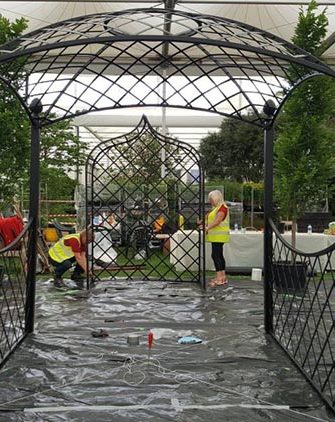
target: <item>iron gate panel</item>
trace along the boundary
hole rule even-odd
[[[203,176],[198,153],[192,146],[160,134],[150,124],[144,116],[136,129],[128,134],[104,142],[94,148],[88,159],[86,169],[87,225],[92,225],[95,235],[90,254],[90,269],[96,281],[105,278],[147,279],[179,281],[200,281],[204,287],[204,254],[203,233],[195,240],[189,235],[198,229],[198,220],[204,218],[204,191]],[[178,241],[178,233],[182,229],[185,236],[182,241]]]
[[[0,322],[1,326],[0,335],[0,367],[4,364],[8,358],[25,337],[28,331],[27,327],[30,322],[26,320],[29,312],[29,306],[32,304],[27,303],[27,250],[28,238],[30,234],[31,222],[29,222],[19,236],[11,243],[0,249]],[[2,240],[0,236],[0,245]]]
[[[335,277],[334,273],[335,261],[335,243],[321,251],[313,253],[306,253],[299,251],[288,244],[271,221],[274,234],[273,249],[271,260],[271,275],[273,307],[273,336],[331,408],[334,409],[335,401],[335,372],[335,353],[334,319],[335,313]]]

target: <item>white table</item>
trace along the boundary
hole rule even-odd
[[[227,267],[259,268],[263,267],[263,232],[248,232],[244,233],[240,232],[231,232],[230,243],[224,245],[224,254]],[[196,271],[198,267],[197,263],[199,256],[198,248],[199,236],[199,232],[195,230],[187,230],[183,231],[179,230],[171,237],[171,246],[170,261],[175,267],[176,271],[183,271],[187,269]],[[316,252],[326,248],[335,242],[335,236],[326,235],[317,233],[308,234],[306,233],[298,233],[296,248],[305,252]],[[205,247],[206,260],[205,262],[206,270],[214,270],[214,265],[211,256],[211,247],[210,243],[206,242]],[[325,266],[327,257],[323,256],[320,259],[320,265],[318,269]],[[331,262],[333,270],[335,268],[335,252],[333,252]],[[290,244],[291,238],[291,233],[285,233],[284,237]]]
[[[335,236],[327,235],[320,233],[297,233],[296,245],[296,249],[300,250],[300,251],[309,253],[318,252],[327,248],[335,242]],[[315,269],[319,271],[324,269],[327,265],[328,270],[329,268],[328,256],[323,255],[316,261]],[[332,254],[330,262],[332,269],[335,269],[335,250]],[[291,243],[291,231],[283,235],[284,239],[289,243]],[[311,258],[313,265],[315,258]]]

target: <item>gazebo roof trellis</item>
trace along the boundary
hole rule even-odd
[[[282,103],[287,92],[307,75],[323,74],[335,76],[334,72],[325,64],[294,45],[267,32],[235,21],[207,15],[200,15],[178,11],[151,8],[127,10],[116,13],[104,13],[76,18],[57,23],[26,35],[3,46],[1,50],[0,66],[9,84],[17,88],[24,104],[28,104],[35,98],[41,99],[44,109],[42,126],[54,121],[100,110],[145,106],[172,107],[206,111],[240,119],[251,110],[256,118],[250,122],[263,127],[265,123],[262,108],[267,99],[273,100],[276,108]]]

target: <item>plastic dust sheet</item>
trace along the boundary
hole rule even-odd
[[[331,421],[332,417],[314,391],[271,338],[265,336],[263,324],[263,284],[242,280],[229,282],[229,287],[221,287],[204,293],[198,284],[150,282],[104,281],[89,292],[71,290],[64,292],[55,290],[50,281],[39,282],[36,315],[36,330],[7,363],[0,374],[0,421],[119,421],[155,421],[254,421]],[[202,340],[200,344],[179,344],[178,340],[186,335]],[[152,350],[148,349],[148,330],[153,333]],[[91,335],[103,331],[103,336]]]

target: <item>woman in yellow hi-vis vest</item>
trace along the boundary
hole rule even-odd
[[[229,209],[224,201],[222,193],[218,190],[214,190],[208,194],[208,199],[213,209],[206,215],[206,222],[205,229],[207,242],[211,242],[212,246],[212,259],[213,259],[216,272],[216,278],[210,281],[209,286],[214,287],[227,284],[228,282],[225,271],[226,265],[223,253],[223,245],[230,241]]]

